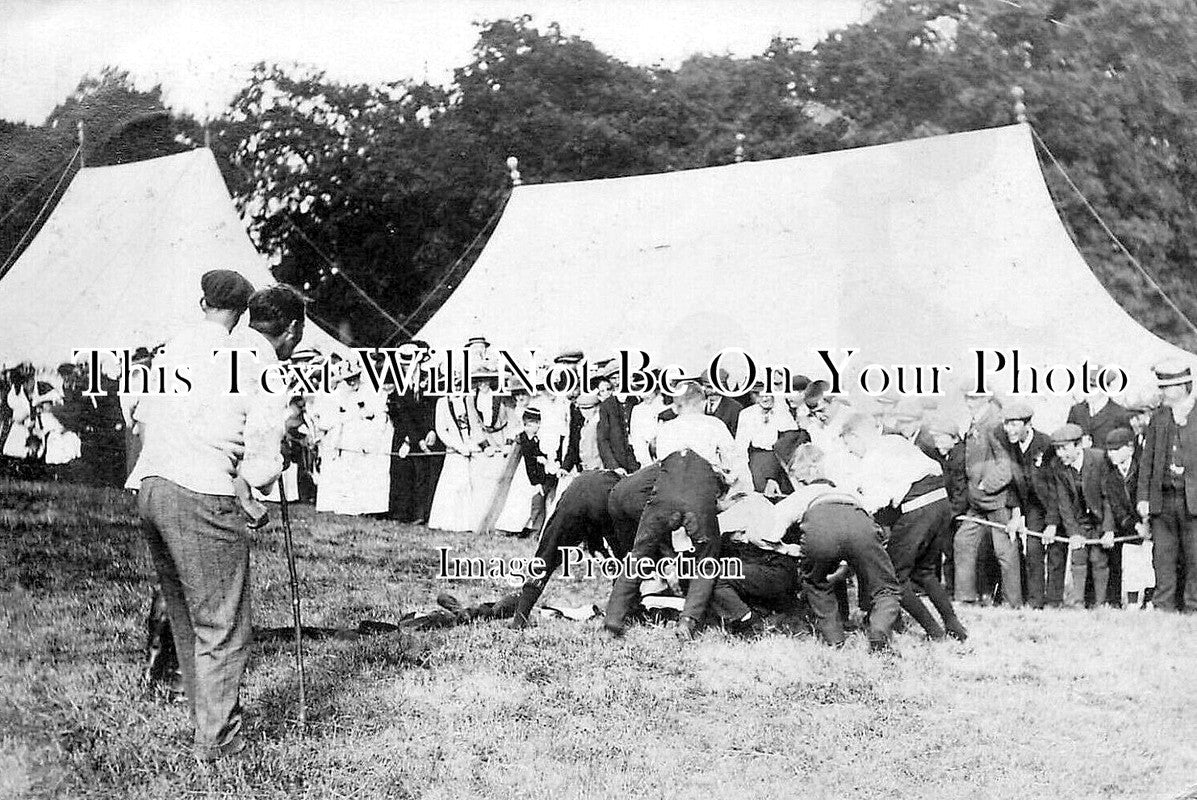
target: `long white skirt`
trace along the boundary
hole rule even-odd
[[[511,481],[503,508],[495,523],[496,530],[519,533],[526,529],[531,518],[533,499],[540,494],[540,487],[532,485],[528,478],[526,467],[521,462],[516,468]]]
[[[28,458],[29,450],[27,444],[30,429],[25,422],[14,422],[5,440],[2,452],[4,456],[16,458]]]
[[[1153,564],[1153,545],[1150,541],[1135,545],[1125,545],[1122,550],[1122,579],[1124,592],[1141,592],[1147,588],[1153,588],[1155,584],[1155,574]]]
[[[505,459],[502,454],[486,455],[476,454],[469,458],[457,453],[450,452],[446,456],[434,496],[427,527],[451,531],[476,531],[483,519],[502,475]]]

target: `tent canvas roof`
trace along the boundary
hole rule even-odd
[[[0,363],[32,362],[49,366],[71,360],[72,349],[152,347],[168,339],[180,327],[199,318],[200,278],[208,269],[236,269],[258,288],[275,283],[264,257],[254,248],[233,206],[211,150],[201,149],[124,165],[83,169],[77,174],[34,241],[0,281]],[[344,348],[310,320],[305,329],[304,346],[344,353]]]
[[[743,346],[759,363],[810,365],[817,349],[857,348],[853,365],[947,363],[972,373],[970,354],[974,348],[1019,349],[1023,364],[1116,364],[1141,370],[1162,357],[1184,354],[1137,324],[1100,285],[1063,228],[1046,187],[1027,125],[1018,125],[828,153],[636,177],[517,187],[491,239],[465,279],[420,334],[436,348],[459,347],[476,333],[507,349],[582,347],[589,355],[627,348],[645,349],[660,363],[704,364],[722,347]]]

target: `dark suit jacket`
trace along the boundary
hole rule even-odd
[[[721,397],[720,401],[713,412],[705,412],[721,420],[734,438],[737,431],[739,414],[743,409],[736,401],[726,397]],[[677,414],[674,408],[670,407],[659,414],[658,418],[662,423],[676,418]]]
[[[1054,485],[1055,501],[1047,510],[1047,524],[1063,526],[1065,536],[1082,535],[1092,539],[1099,538],[1102,530],[1113,530],[1113,516],[1103,489],[1110,464],[1103,451],[1091,448],[1085,450],[1084,459],[1080,473],[1056,459],[1051,469]]]
[[[620,478],[617,474],[604,470],[581,472],[565,489],[546,525],[535,554],[544,559],[549,575],[560,563],[559,547],[583,546],[593,553],[608,553],[607,542],[614,538],[607,498]]]
[[[538,438],[529,438],[526,432],[522,432],[516,437],[516,444],[520,451],[526,473],[530,483],[535,486],[543,485],[546,480],[545,466],[537,459],[544,456],[541,450]]]
[[[561,446],[564,451],[560,462],[562,469],[568,472],[580,466],[580,433],[585,421],[581,411],[571,402],[569,413],[569,431]]]
[[[623,405],[613,396],[608,396],[600,405],[596,433],[599,454],[604,468],[613,470],[620,467],[630,473],[639,469],[639,465],[633,453],[627,437],[627,424]]]
[[[1146,434],[1142,456],[1139,466],[1137,491],[1136,496],[1138,501],[1148,500],[1152,515],[1161,513],[1163,509],[1163,485],[1169,472],[1171,441],[1177,427],[1170,408],[1163,406],[1154,412]],[[1179,462],[1185,468],[1184,487],[1186,506],[1190,515],[1197,515],[1197,409],[1191,413],[1186,425],[1180,428]]]
[[[1111,400],[1095,416],[1091,415],[1087,403],[1083,401],[1071,407],[1066,422],[1076,424],[1092,438],[1092,446],[1099,449],[1105,447],[1105,441],[1108,433],[1118,428],[1130,428],[1130,419],[1132,414],[1125,408]]]
[[[731,398],[725,397],[721,397],[719,402],[714,411],[708,414],[721,420],[728,428],[733,438],[736,434],[738,425],[739,414],[743,410],[743,406]]]
[[[1034,429],[1030,445],[1024,453],[1018,445],[1007,441],[1006,445],[1014,466],[1012,488],[1024,515],[1045,515],[1048,506],[1052,501],[1054,486],[1049,476],[1054,458],[1054,452],[1050,436]]]
[[[922,430],[915,438],[915,443],[925,455],[939,463],[943,471],[943,478],[953,519],[967,512],[969,503],[967,474],[965,466],[964,443],[958,441],[946,455],[941,454],[935,447],[931,436]]]
[[[1112,462],[1108,465],[1103,488],[1112,515],[1113,529],[1121,535],[1133,535],[1133,529],[1138,517],[1135,507],[1135,495],[1137,488],[1136,465],[1133,458],[1126,479]]]

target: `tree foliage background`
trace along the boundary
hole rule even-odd
[[[505,159],[515,154],[526,182],[545,182],[622,176],[729,163],[741,132],[746,158],[775,158],[1005,124],[1013,121],[1012,87],[1020,85],[1033,127],[1116,235],[1190,318],[1197,319],[1192,263],[1197,251],[1197,217],[1192,204],[1197,172],[1197,2],[1189,0],[983,0],[974,2],[883,2],[870,21],[833,32],[811,50],[780,38],[754,58],[696,55],[674,69],[631,67],[553,25],[539,30],[526,17],[483,24],[472,57],[448,87],[401,81],[377,86],[340,84],[316,70],[260,64],[227,110],[208,125],[209,139],[257,246],[274,260],[276,277],[303,288],[314,300],[314,313],[359,344],[391,343],[416,331],[468,271],[502,206],[509,184]],[[140,159],[193,147],[205,138],[197,121],[164,108],[159,90],[140,91],[116,68],[89,78],[38,127],[0,123],[0,243],[6,256],[21,244],[43,204],[53,206],[54,188],[75,145],[75,123],[83,120],[89,135],[84,154],[89,165]],[[1046,161],[1044,172],[1066,225],[1097,276],[1131,314],[1163,337],[1194,349],[1197,339],[1118,249],[1058,172]]]

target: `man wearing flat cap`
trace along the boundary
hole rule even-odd
[[[1054,453],[1050,436],[1034,428],[1030,422],[1034,411],[1023,401],[1013,401],[1002,408],[1006,446],[1014,467],[1011,487],[1028,530],[1036,533],[1044,531],[1048,504],[1052,502],[1054,489],[1050,477]],[[1025,542],[1026,600],[1031,607],[1039,609],[1046,605],[1057,607],[1062,604],[1067,562],[1067,546],[1062,542],[1046,542],[1038,537],[1028,535]]]
[[[206,762],[237,753],[246,746],[239,692],[247,661],[252,630],[249,596],[249,548],[244,516],[234,496],[238,480],[265,491],[278,479],[284,465],[280,447],[286,432],[287,394],[259,392],[252,358],[241,359],[248,372],[240,377],[241,392],[228,393],[228,360],[212,358],[212,351],[253,345],[261,363],[289,358],[304,331],[304,299],[288,286],[273,286],[248,297],[252,331],[236,337],[211,316],[170,340],[162,353],[167,369],[189,366],[193,388],[188,394],[155,397],[147,423],[147,436],[138,469],[142,477],[138,500],[143,529],[162,585],[192,713],[196,759]],[[204,311],[231,300],[221,288],[240,284],[225,276],[205,281]]]
[[[928,416],[915,443],[927,456],[941,463],[953,523],[941,531],[939,545],[942,558],[942,583],[950,594],[954,594],[955,580],[954,534],[959,524],[955,522],[956,517],[966,513],[968,508],[968,479],[965,464],[964,444],[961,438],[959,425],[947,415],[941,413]]]
[[[1065,595],[1065,606],[1083,607],[1086,581],[1091,576],[1093,583],[1095,604],[1106,605],[1108,577],[1108,553],[1113,544],[1112,515],[1104,488],[1109,463],[1102,451],[1083,446],[1084,431],[1077,425],[1070,422],[1055,431],[1051,436],[1057,459],[1052,471],[1056,501],[1047,508],[1047,525],[1044,532],[1049,541],[1061,527],[1073,546],[1070,563],[1072,582]]]
[[[1181,361],[1158,365],[1155,370],[1163,405],[1155,411],[1147,430],[1139,470],[1137,493],[1137,510],[1141,518],[1150,520],[1156,582],[1154,605],[1157,610],[1196,612],[1197,608],[1197,421],[1192,414],[1195,400],[1191,367]],[[1178,569],[1182,565],[1187,573],[1183,587],[1178,587]]]

